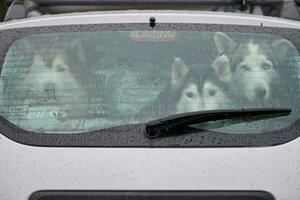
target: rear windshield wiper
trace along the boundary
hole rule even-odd
[[[251,121],[256,121],[268,118],[273,118],[277,117],[290,115],[292,110],[289,108],[245,108],[241,109],[225,109],[219,110],[201,111],[185,113],[177,114],[151,121],[146,124],[146,131],[145,135],[149,138],[155,138],[160,136],[165,133],[167,133],[175,129],[182,128],[193,125],[208,122],[224,120],[231,119],[251,119]]]

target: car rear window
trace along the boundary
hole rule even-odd
[[[45,133],[80,133],[128,124],[138,124],[173,114],[205,110],[240,108],[291,107],[293,111],[291,116],[249,123],[235,124],[228,126],[217,126],[212,122],[195,126],[201,129],[216,130],[226,133],[243,133],[275,130],[285,127],[297,119],[299,103],[299,57],[295,44],[288,40],[273,34],[211,31],[173,30],[145,30],[76,32],[34,34],[18,39],[10,46],[5,57],[1,73],[1,93],[0,112],[4,118],[21,128],[29,131]]]

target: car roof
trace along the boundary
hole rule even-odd
[[[300,25],[298,21],[272,17],[252,15],[248,14],[216,12],[193,11],[151,10],[128,10],[126,11],[104,11],[88,12],[74,13],[50,15],[14,20],[0,24],[0,30],[7,29],[48,26],[69,25],[90,24],[133,23],[148,23],[150,17],[155,17],[157,23],[190,23],[213,24],[243,25],[272,27],[289,28],[299,29]]]

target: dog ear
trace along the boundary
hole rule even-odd
[[[177,89],[182,83],[189,71],[189,70],[188,66],[184,63],[180,57],[176,57],[172,65],[171,82],[172,89]]]
[[[233,54],[235,50],[237,47],[237,43],[233,41],[230,37],[225,34],[221,32],[216,32],[214,35],[214,39],[217,50],[219,54],[220,55],[224,54],[228,56]]]
[[[226,82],[230,80],[231,78],[231,69],[229,59],[226,55],[221,55],[213,62],[212,67],[214,70],[216,75],[221,81]]]
[[[295,49],[294,45],[289,41],[285,39],[278,39],[280,40],[276,40],[271,43],[271,46],[276,55],[276,57],[282,61],[286,59],[290,50]]]

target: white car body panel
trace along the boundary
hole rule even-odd
[[[193,190],[264,190],[270,192],[279,200],[300,200],[300,156],[296,156],[300,153],[300,138],[280,146],[257,148],[152,148],[53,148],[28,146],[16,143],[1,135],[0,146],[0,170],[1,174],[0,185],[0,196],[2,200],[27,199],[31,193],[38,190],[64,189],[77,190]]]
[[[185,11],[124,11],[120,12],[114,11],[92,12],[83,14],[81,13],[52,15],[46,15],[39,17],[34,17],[26,19],[16,20],[0,24],[0,30],[6,29],[30,27],[62,25],[83,24],[95,24],[124,23],[148,23],[150,17],[155,16],[157,23],[191,23],[214,24],[248,25],[259,26],[290,28],[300,28],[299,22],[292,20],[262,16],[257,16],[242,14],[234,14],[218,12],[207,12]]]
[[[277,200],[300,200],[300,194],[300,138],[279,146],[254,148],[77,148],[35,147],[21,144],[13,141],[0,134],[0,200],[19,200],[26,199],[34,192],[40,190],[62,189],[79,190],[263,190],[272,193]],[[150,16],[155,16],[158,23],[197,23],[220,24],[258,25],[288,28],[300,28],[299,22],[274,18],[232,14],[198,12],[160,11],[127,11],[125,12],[103,12],[84,14],[73,14],[25,19],[0,24],[0,30],[27,27],[60,25],[79,24],[120,23],[147,23]]]

